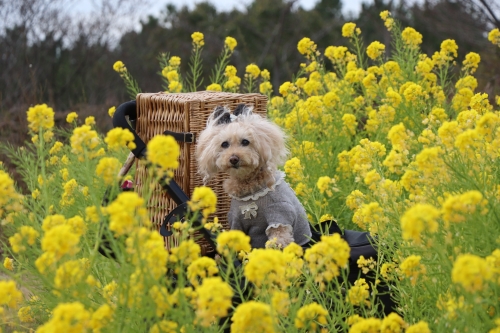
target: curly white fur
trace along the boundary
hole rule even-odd
[[[219,109],[219,113],[216,117],[215,111],[208,119],[206,129],[202,131],[197,141],[196,152],[199,172],[203,177],[205,183],[213,176],[221,171],[229,174],[229,178],[225,183],[225,189],[230,194],[238,196],[252,192],[263,185],[270,186],[274,183],[274,175],[277,168],[285,162],[289,152],[285,144],[285,135],[281,128],[267,119],[251,113],[251,107],[245,107],[239,116],[231,115],[232,121],[228,123],[219,123],[222,118],[226,119],[228,110],[223,111]]]

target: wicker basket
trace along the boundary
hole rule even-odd
[[[254,106],[253,112],[266,116],[267,97],[260,94],[241,94],[221,92],[200,91],[202,92],[169,94],[163,93],[142,93],[137,95],[137,115],[136,130],[140,138],[147,144],[151,138],[166,131],[193,133],[195,140],[206,125],[207,119],[217,105],[225,105],[232,109],[241,103]],[[201,177],[197,173],[197,163],[194,155],[195,147],[193,143],[180,143],[181,150],[179,161],[179,167],[175,172],[174,179],[189,197],[195,187],[203,185]],[[148,209],[151,220],[155,225],[159,226],[165,216],[176,207],[176,203],[163,191],[159,184],[152,184],[153,192],[148,204]],[[224,192],[222,186],[223,176],[217,176],[207,185],[213,189],[218,199],[216,216],[225,228],[228,228],[227,215],[230,204],[230,199]],[[141,195],[144,189],[147,172],[144,164],[137,164],[135,176],[135,189]],[[168,249],[177,242],[172,236],[166,238],[166,245]],[[202,241],[198,242],[202,248],[202,252],[210,251],[209,244]]]

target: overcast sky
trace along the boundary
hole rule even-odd
[[[157,15],[166,5],[168,3],[174,4],[178,8],[186,5],[193,9],[196,3],[203,2],[203,0],[150,0],[151,5],[141,11],[134,20],[138,22],[142,18],[147,17],[147,15]],[[214,4],[218,11],[229,11],[235,8],[242,10],[244,9],[246,5],[252,2],[252,0],[208,0],[208,2]],[[344,14],[349,14],[356,15],[361,11],[361,2],[371,2],[374,0],[342,0]],[[71,7],[70,11],[74,13],[75,16],[84,15],[91,11],[93,0],[79,0]],[[297,4],[305,9],[312,9],[318,0],[298,0]]]

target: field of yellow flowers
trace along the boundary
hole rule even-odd
[[[95,131],[93,116],[81,121],[76,113],[70,113],[66,120],[74,126],[72,132],[54,128],[54,110],[44,104],[31,107],[27,113],[32,142],[21,148],[5,147],[31,193],[20,195],[11,177],[0,169],[0,225],[8,240],[3,246],[6,257],[1,268],[0,293],[0,332],[294,332],[397,332],[416,333],[439,332],[500,332],[500,112],[490,102],[492,96],[475,92],[477,81],[473,76],[481,57],[473,52],[458,60],[455,40],[445,40],[431,58],[420,51],[422,35],[411,27],[404,28],[386,11],[380,15],[392,36],[393,52],[387,56],[384,45],[376,40],[364,49],[360,38],[361,30],[353,23],[346,23],[341,31],[353,47],[329,46],[321,54],[313,40],[304,37],[297,45],[305,60],[293,81],[283,83],[273,95],[269,71],[249,64],[242,79],[229,61],[238,41],[228,36],[219,60],[213,68],[210,85],[201,87],[203,34],[194,32],[189,74],[179,72],[180,58],[164,54],[159,58],[166,91],[175,92],[206,90],[263,93],[270,98],[268,116],[288,131],[292,155],[284,167],[289,182],[301,200],[312,224],[335,218],[342,228],[370,231],[378,248],[378,259],[361,257],[357,262],[361,274],[353,285],[345,282],[350,248],[338,235],[326,236],[305,252],[297,245],[250,250],[248,237],[238,231],[220,232],[217,220],[210,217],[204,227],[219,231],[217,242],[219,261],[200,255],[200,247],[188,236],[194,229],[190,221],[174,225],[182,243],[165,251],[163,239],[150,224],[145,203],[149,199],[132,192],[120,192],[118,172],[133,144],[130,131],[115,128],[103,136]],[[176,168],[179,150],[172,138],[159,136],[150,141],[148,163],[155,165],[153,177],[168,175]],[[195,215],[212,216],[217,198],[209,188],[196,188],[190,206]],[[384,316],[375,302],[383,285],[397,304],[390,315]],[[133,97],[140,90],[123,62],[117,61],[114,66]],[[115,258],[99,254],[99,243],[105,236]],[[500,30],[494,29],[487,38],[500,47]],[[114,200],[104,204],[105,194]]]

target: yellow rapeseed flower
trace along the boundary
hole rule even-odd
[[[225,45],[230,51],[234,51],[235,47],[237,46],[237,42],[235,38],[228,36],[225,39]]]
[[[86,272],[87,268],[88,260],[81,260],[70,260],[64,263],[57,268],[56,273],[54,280],[55,287],[58,289],[65,289],[83,281],[87,274]]]
[[[368,300],[370,294],[369,291],[369,286],[365,279],[361,278],[356,280],[353,286],[348,290],[348,294],[346,300],[350,303],[355,306],[366,305],[370,304]]]
[[[266,81],[269,81],[270,79],[270,72],[266,69],[265,69],[261,71],[261,78]]]
[[[410,48],[417,48],[422,42],[422,35],[413,28],[409,27],[406,27],[402,32],[402,38],[404,43]]]
[[[25,244],[34,245],[39,236],[39,232],[34,229],[33,227],[29,226],[20,226],[19,231],[9,238],[9,242],[11,246],[14,253],[18,253],[22,252],[26,250]]]
[[[359,35],[359,34],[356,29],[356,24],[351,22],[347,22],[349,23],[345,23],[342,28],[342,36],[344,37],[351,38],[355,36],[355,33]]]
[[[417,242],[420,242],[422,232],[426,230],[434,234],[438,229],[438,224],[437,219],[440,215],[440,210],[429,204],[417,204],[405,212],[401,218],[401,227],[403,234],[403,239],[407,240],[411,239]]]
[[[196,47],[202,47],[204,44],[204,37],[203,33],[199,32],[194,32],[191,36],[193,43]]]
[[[18,317],[21,323],[30,323],[35,321],[35,319],[33,317],[33,313],[31,309],[31,306],[24,306],[26,307],[21,307],[18,312]]]
[[[223,281],[221,277],[208,277],[203,280],[201,285],[196,288],[196,292],[197,296],[195,301],[196,313],[196,320],[202,327],[210,327],[214,322],[223,317],[227,316],[228,311],[232,304],[233,291],[230,285]]]
[[[250,74],[250,75],[253,79],[257,79],[260,73],[260,70],[258,66],[254,64],[249,64],[251,65],[247,65],[246,69],[246,73]]]
[[[463,65],[462,70],[463,70],[468,73],[473,74],[476,70],[477,69],[481,59],[479,54],[474,52],[471,52],[466,55],[464,62],[463,60]]]
[[[124,72],[127,70],[123,62],[121,61],[116,61],[113,65],[113,69],[117,72],[119,73]]]
[[[212,258],[206,257],[201,257],[192,262],[189,266],[187,270],[187,276],[191,284],[196,287],[200,284],[200,281],[208,277],[211,277],[218,273],[219,271],[217,267],[217,263]]]
[[[193,192],[191,199],[188,203],[189,206],[192,211],[196,211],[201,210],[204,218],[205,219],[211,214],[215,213],[216,209],[217,202],[217,198],[214,192],[211,188],[204,186],[196,187]]]
[[[181,58],[177,56],[172,56],[169,60],[169,65],[174,68],[179,67],[181,63]]]
[[[112,157],[105,157],[100,159],[98,164],[96,167],[96,174],[103,179],[106,185],[112,185],[120,179],[118,172],[120,171],[121,165],[120,161],[116,158]]]
[[[146,208],[143,207],[144,201],[136,192],[121,192],[118,196],[112,203],[105,208],[106,213],[109,214],[110,220],[109,228],[118,236],[130,233],[134,230],[134,228],[140,224],[148,224],[149,220],[148,219]]]
[[[497,28],[495,28],[489,32],[488,36],[488,40],[494,44],[495,45],[500,46],[500,30]]]
[[[14,264],[13,266],[14,260],[8,257],[5,257],[5,259],[3,263],[4,268],[6,268],[8,270],[13,271],[14,269]]]
[[[298,51],[303,55],[304,55],[308,58],[310,58],[316,53],[317,49],[317,45],[310,38],[306,37],[304,37],[298,42],[297,47]]]
[[[123,147],[126,147],[131,150],[135,149],[137,147],[133,141],[135,137],[129,129],[123,129],[118,127],[109,131],[106,136],[104,140],[107,144],[109,150],[114,151],[118,150]]]
[[[273,319],[271,313],[271,307],[267,304],[255,301],[248,301],[237,306],[237,307],[232,317],[231,332],[248,332],[271,333],[275,333]]]
[[[369,57],[374,60],[378,58],[384,53],[385,49],[385,45],[377,41],[374,41],[367,47],[366,52]]]
[[[78,118],[78,114],[75,112],[71,112],[67,115],[66,120],[66,122],[71,123],[72,123]]]
[[[113,106],[108,109],[108,113],[110,117],[113,117],[116,110],[116,108],[117,107]]]
[[[220,91],[218,92],[222,91],[222,89],[221,85],[216,83],[213,83],[208,86],[207,86],[206,90],[209,91]]]
[[[218,235],[216,243],[217,243],[217,250],[221,255],[228,256],[232,253],[234,254],[243,251],[248,252],[251,250],[250,241],[250,237],[243,232],[239,230],[231,230],[229,231],[223,232]]]
[[[431,331],[429,328],[428,324],[424,321],[419,321],[419,322],[415,324],[408,327],[405,332],[408,333],[431,333]]]
[[[330,236],[322,236],[321,241],[315,244],[305,252],[304,258],[311,272],[315,278],[315,282],[320,283],[320,290],[325,288],[324,282],[329,282],[340,274],[340,268],[345,268],[347,264],[350,254],[350,247],[337,233]]]
[[[253,283],[258,287],[266,286],[272,288],[277,287],[279,290],[287,285],[286,274],[286,257],[282,251],[275,249],[254,249],[249,255],[248,259],[250,259],[244,268],[244,273],[249,282]]]
[[[471,254],[462,254],[464,255],[459,255],[453,266],[452,273],[452,281],[463,286],[466,291],[471,292],[475,292],[483,290],[484,282],[490,280],[492,277],[492,271],[485,259]]]
[[[29,128],[34,132],[39,132],[40,129],[51,129],[54,125],[54,113],[53,109],[49,107],[45,104],[40,104],[29,108],[27,112],[27,116],[28,124]]]
[[[297,315],[294,322],[295,327],[299,329],[303,329],[312,332],[317,332],[318,324],[324,326],[328,324],[327,318],[328,312],[323,306],[315,302],[302,306],[297,312]]]
[[[410,278],[411,283],[413,286],[417,283],[417,279],[419,275],[425,275],[426,271],[426,267],[420,263],[421,256],[411,255],[406,258],[401,262],[400,267],[401,271],[405,276]]]
[[[147,157],[148,161],[159,167],[160,171],[167,173],[167,175],[172,176],[172,170],[176,170],[179,165],[178,159],[180,154],[180,149],[179,145],[175,139],[171,136],[157,135],[150,140],[147,145]]]
[[[264,81],[266,82],[262,82],[259,86],[259,92],[263,94],[271,94],[273,90],[272,88],[272,84],[268,81]]]
[[[72,152],[78,155],[86,153],[90,153],[93,149],[97,147],[100,142],[99,136],[95,130],[92,130],[90,126],[86,125],[82,125],[82,126],[75,128],[72,135],[70,139],[70,143],[72,148]]]
[[[17,289],[15,281],[9,280],[0,280],[0,307],[6,305],[14,310],[17,306],[17,304],[23,300],[23,296],[21,292]]]
[[[75,302],[71,303],[59,303],[53,311],[49,321],[37,328],[37,333],[47,333],[56,331],[61,332],[85,332],[89,327],[89,320],[91,319],[91,315],[89,311],[85,309],[83,305],[79,302]]]
[[[177,93],[181,92],[183,87],[181,82],[177,81],[170,81],[168,86],[169,92],[173,93]]]
[[[450,196],[445,200],[442,206],[443,220],[447,223],[456,223],[465,222],[467,215],[474,214],[477,210],[483,214],[487,213],[487,206],[488,202],[479,191],[475,190],[471,190],[473,191],[468,191],[462,194]]]

